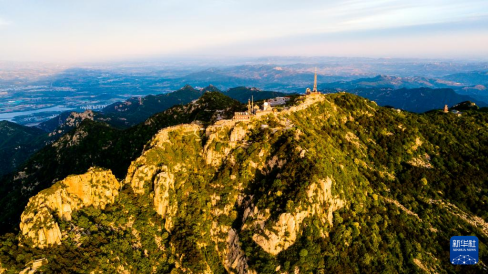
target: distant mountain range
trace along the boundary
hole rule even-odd
[[[402,77],[381,75],[371,78],[363,78],[354,80],[320,84],[319,89],[330,91],[345,91],[360,95],[372,100],[376,101],[381,105],[389,105],[415,112],[422,112],[439,107],[433,101],[431,105],[421,101],[428,97],[436,102],[442,102],[449,105],[468,100],[475,102],[480,105],[488,104],[488,92],[487,88],[488,84],[486,72],[472,72],[446,76],[442,78],[410,77]],[[401,103],[406,99],[415,101],[408,103]],[[473,85],[473,83],[487,83],[485,84],[479,84]],[[438,91],[429,91],[429,89],[436,90]]]
[[[365,88],[369,87],[374,88],[416,88],[423,87],[436,88],[457,87],[461,87],[462,85],[458,83],[451,81],[421,77],[404,77],[381,75],[371,78],[362,78],[350,81],[335,82],[331,83],[322,84],[321,87],[332,88],[339,88],[347,90],[358,88]]]
[[[57,112],[28,113],[32,110],[45,108],[47,106],[66,106],[74,110],[100,109],[107,105],[115,106],[114,102],[123,102],[127,100],[132,103],[138,98],[153,94],[156,100],[167,101],[162,95],[186,85],[191,85],[196,91],[212,84],[222,91],[241,86],[255,87],[261,90],[289,93],[303,93],[307,87],[312,87],[315,67],[317,67],[319,89],[337,89],[348,90],[360,88],[450,88],[460,94],[470,96],[474,99],[488,103],[488,97],[486,77],[488,68],[482,64],[478,64],[402,62],[394,66],[390,59],[371,63],[367,60],[346,62],[337,60],[324,63],[289,63],[281,65],[272,63],[250,64],[234,66],[199,67],[169,68],[158,70],[150,70],[139,67],[135,68],[72,68],[27,84],[22,81],[12,86],[0,82],[0,112],[19,112],[12,121],[26,125],[33,125],[50,119]],[[128,121],[117,119],[121,127],[145,120],[137,115],[125,117]],[[137,112],[150,111],[151,98],[147,98],[146,107]],[[112,109],[114,116],[121,113],[117,110]],[[122,106],[127,110],[133,106]],[[384,73],[378,76],[375,71]],[[31,98],[26,101],[21,98]]]
[[[459,73],[448,75],[441,78],[450,81],[456,82],[464,86],[473,86],[483,84],[488,84],[488,71],[473,71],[471,72]]]
[[[420,113],[435,109],[442,109],[446,105],[451,106],[464,101],[470,101],[476,103],[479,107],[484,107],[488,105],[482,101],[478,100],[466,95],[461,95],[455,92],[454,90],[446,88],[442,89],[420,88],[407,89],[407,88],[396,89],[388,88],[355,88],[347,91],[349,92],[364,97],[376,102],[379,106],[389,106],[413,112]]]
[[[319,84],[318,88],[322,90],[333,89],[339,89],[347,91],[356,89],[371,88],[410,89],[422,88],[443,89],[449,88],[462,95],[466,95],[471,96],[474,100],[488,103],[488,72],[484,71],[476,71],[464,73],[460,73],[439,77],[403,76],[378,75],[374,77],[348,76],[344,76],[328,75],[326,71],[319,72],[318,79]],[[230,86],[254,86],[274,90],[303,93],[306,87],[311,87],[313,83],[313,71],[305,68],[270,66],[261,65],[263,66],[242,66],[225,69],[210,69],[190,74],[184,77],[173,80],[183,83],[189,83],[196,86],[202,86],[214,83],[218,83],[216,86],[223,88]]]
[[[65,112],[45,122],[41,123],[34,128],[24,126],[4,121],[0,123],[0,172],[0,177],[14,170],[21,165],[35,152],[50,143],[57,140],[67,133],[81,125],[83,121],[90,120],[109,125],[115,129],[126,129],[144,122],[149,118],[174,106],[182,106],[198,99],[207,92],[222,92],[212,85],[202,89],[196,89],[187,85],[178,90],[170,93],[131,98],[126,101],[112,104],[103,109],[99,112],[88,110],[84,112]],[[288,94],[278,92],[264,91],[254,88],[238,87],[228,90],[224,94],[241,102],[245,102],[252,97],[256,100],[262,100]],[[178,122],[177,118],[173,122]],[[168,124],[173,123],[168,120]]]
[[[170,93],[131,98],[126,101],[112,104],[100,111],[66,112],[36,126],[45,132],[37,131],[35,138],[22,138],[16,139],[17,148],[6,142],[0,145],[0,154],[5,156],[1,158],[4,163],[0,169],[0,175],[10,172],[19,166],[35,152],[47,144],[56,140],[78,126],[86,119],[108,124],[115,129],[127,129],[145,121],[151,116],[164,111],[175,105],[184,105],[199,98],[206,92],[221,92],[217,87],[210,85],[202,89],[196,89],[188,85],[182,88]],[[441,109],[445,105],[451,106],[464,101],[475,102],[480,108],[488,105],[478,97],[458,94],[453,89],[409,88],[394,89],[398,87],[407,86],[412,87],[429,84],[434,85],[445,85],[446,82],[437,81],[429,81],[423,78],[412,78],[406,79],[398,77],[384,76],[378,76],[373,78],[367,78],[344,82],[336,82],[330,85],[340,88],[329,88],[321,89],[327,92],[337,92],[345,89],[351,93],[356,94],[374,101],[381,106],[390,106],[413,112],[423,112],[435,109]],[[261,100],[276,97],[289,95],[286,93],[263,90],[241,86],[241,87],[232,88],[222,93],[242,103],[246,103],[248,99]],[[8,131],[0,131],[0,139],[7,140],[12,139],[7,133],[22,136],[31,136],[27,132],[33,132],[31,128],[13,124]],[[3,123],[4,128],[8,123]]]

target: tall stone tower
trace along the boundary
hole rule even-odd
[[[444,113],[448,113],[449,112],[447,103],[444,107],[444,111],[443,109]]]
[[[314,85],[313,90],[313,92],[317,92],[317,70],[315,67]]]

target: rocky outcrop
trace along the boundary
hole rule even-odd
[[[72,112],[68,118],[67,118],[65,123],[67,126],[74,127],[78,126],[81,122],[82,121],[86,119],[93,120],[94,120],[94,112],[91,110],[87,110],[81,113],[76,112]]]
[[[61,135],[61,136],[72,129],[79,126],[84,120],[90,120],[95,121],[95,113],[91,110],[87,110],[81,113],[77,112],[71,112],[67,118],[63,119],[63,115],[58,116],[58,122],[54,129],[53,127],[54,125],[47,123],[41,123],[38,127],[46,131],[50,131],[49,136]],[[96,120],[102,120],[101,118]]]
[[[310,207],[309,212],[313,215],[318,216],[324,224],[327,222],[332,226],[333,224],[333,212],[345,206],[345,202],[338,197],[334,197],[332,194],[332,184],[333,182],[331,178],[328,177],[318,181],[318,182],[311,184],[307,190],[307,195],[309,199]]]
[[[240,126],[237,126],[233,128],[230,135],[230,142],[240,142],[243,140],[247,133],[247,129],[244,128]]]
[[[36,260],[29,263],[28,263],[26,268],[20,272],[18,273],[21,274],[33,274],[37,272],[39,268],[48,263],[48,260],[44,258],[42,259]],[[2,273],[1,270],[0,273]]]
[[[273,255],[276,255],[290,246],[296,241],[303,219],[309,215],[307,211],[302,211],[294,214],[288,213],[284,213],[280,215],[277,222],[273,224],[272,229],[263,229],[263,233],[258,233],[253,235],[253,240],[259,245],[267,252]]]
[[[134,191],[139,194],[144,193],[144,187],[150,187],[159,172],[171,172],[172,167],[163,168],[163,159],[162,155],[164,155],[165,151],[173,145],[170,135],[179,133],[180,135],[191,134],[197,135],[201,128],[199,125],[193,124],[188,125],[180,125],[166,128],[158,132],[152,140],[141,156],[130,165],[125,181],[125,182],[130,184]]]
[[[224,265],[226,266],[227,270],[231,269],[235,269],[239,274],[243,274],[248,273],[247,259],[245,256],[244,252],[241,248],[241,245],[239,241],[239,237],[235,229],[230,229],[228,234],[227,241],[227,250],[226,257],[224,261]]]
[[[247,125],[239,125],[232,121],[224,121],[224,122],[211,126],[207,127],[206,134],[208,139],[204,148],[204,157],[207,164],[211,166],[218,167],[223,163],[224,159],[228,156],[230,152],[238,146],[241,145],[244,139],[248,132],[246,126]]]
[[[253,226],[262,232],[253,234],[253,240],[267,252],[271,254],[276,255],[294,244],[299,235],[303,220],[308,217],[314,216],[322,221],[323,224],[328,223],[333,226],[333,212],[343,207],[346,203],[337,197],[333,197],[332,192],[332,178],[326,178],[310,185],[307,191],[308,200],[302,202],[302,205],[298,206],[295,212],[287,212],[280,215],[275,223],[268,229],[265,224],[269,221],[270,214],[268,210],[257,213]]]
[[[125,182],[130,185],[135,193],[142,195],[153,191],[154,208],[158,214],[165,218],[165,228],[170,232],[173,226],[172,217],[177,213],[178,203],[174,198],[176,177],[176,173],[181,170],[185,169],[185,165],[190,164],[180,159],[173,159],[166,158],[168,152],[171,152],[173,145],[172,135],[185,136],[193,136],[196,141],[200,139],[199,133],[202,126],[195,124],[181,125],[166,128],[158,132],[141,156],[130,165]]]
[[[56,221],[59,218],[67,221],[71,220],[71,215],[73,211],[89,206],[92,206],[103,209],[107,204],[113,203],[116,196],[118,195],[120,184],[110,170],[91,168],[88,172],[82,175],[74,175],[56,183],[51,187],[39,193],[28,201],[29,202],[21,217],[20,229],[23,241],[37,247],[43,248],[49,245],[61,243],[61,232]]]
[[[161,168],[161,172],[157,176],[154,182],[154,203],[156,211],[159,214],[164,218],[168,209],[169,203],[169,199],[170,191],[174,191],[174,175],[168,171],[167,165]]]
[[[176,215],[176,213],[178,206],[176,199],[171,199],[175,192],[174,186],[175,182],[175,178],[173,174],[169,172],[167,166],[162,166],[160,173],[158,173],[154,182],[154,205],[157,213],[163,217],[161,218],[166,218],[165,227],[168,231],[171,231],[173,225],[172,216]]]
[[[413,166],[418,167],[429,169],[433,168],[432,164],[430,162],[430,157],[428,154],[424,154],[423,156],[412,157],[407,163]]]
[[[144,194],[144,187],[151,184],[153,179],[158,171],[158,167],[153,165],[145,165],[146,159],[137,159],[137,165],[133,164],[130,166],[128,174],[125,181],[131,185],[134,192],[140,194]]]

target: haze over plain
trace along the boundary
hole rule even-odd
[[[146,58],[162,56],[263,56],[267,55],[398,57],[443,58],[486,60],[488,39],[488,2],[475,0],[463,1],[416,0],[407,2],[394,0],[354,1],[279,1],[275,0],[225,1],[220,0],[200,1],[113,1],[66,1],[54,0],[38,2],[30,0],[10,1],[0,0],[0,60],[15,61],[76,62]]]

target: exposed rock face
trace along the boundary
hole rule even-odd
[[[236,126],[232,131],[230,137],[230,142],[239,142],[243,140],[247,133],[247,130],[244,128],[240,126]]]
[[[87,110],[81,113],[76,112],[72,112],[68,118],[66,120],[65,124],[68,126],[72,127],[76,127],[82,121],[86,119],[93,120],[94,120],[94,112],[91,110]]]
[[[61,232],[55,218],[60,218],[68,221],[71,220],[71,213],[76,210],[84,207],[91,206],[103,209],[108,204],[113,203],[115,198],[118,194],[120,184],[111,171],[91,168],[88,172],[82,175],[78,175],[70,176],[63,180],[58,182],[51,187],[39,193],[30,200],[21,217],[20,229],[24,240],[32,242],[33,246],[42,248],[54,244],[59,244],[61,241]]]
[[[147,191],[154,191],[154,205],[156,212],[165,218],[165,227],[168,231],[172,231],[172,218],[176,213],[178,206],[177,201],[171,198],[175,191],[175,173],[184,168],[185,163],[180,163],[180,165],[168,165],[164,164],[164,156],[167,151],[171,149],[173,142],[170,135],[177,133],[183,135],[194,135],[198,136],[201,126],[194,124],[190,125],[181,125],[167,128],[162,130],[154,137],[149,146],[145,151],[142,156],[132,163],[129,169],[125,182],[131,185],[135,193],[143,194]]]
[[[45,207],[41,207],[40,210],[34,213],[24,211],[21,218],[21,222],[20,226],[22,234],[25,238],[31,241],[33,246],[42,248],[51,245],[56,244],[60,244],[62,235],[58,224],[55,220],[53,213],[50,208]],[[40,202],[47,202],[45,200]]]
[[[166,218],[165,227],[170,232],[172,228],[172,216],[175,215],[178,208],[178,202],[174,199],[169,198],[175,194],[174,183],[175,185],[175,179],[173,174],[169,172],[167,166],[163,166],[160,173],[158,173],[154,182],[154,205],[157,213],[161,215],[164,218]]]
[[[167,167],[163,169],[159,161],[160,156],[166,149],[166,145],[170,146],[173,144],[170,136],[173,132],[180,131],[184,134],[190,134],[192,133],[197,134],[200,130],[200,126],[195,124],[189,125],[180,125],[166,128],[158,132],[152,140],[149,146],[139,158],[130,165],[125,182],[129,183],[135,192],[140,194],[144,193],[144,186],[150,185],[157,174],[162,170],[165,172],[170,172],[170,168]]]
[[[227,268],[234,269],[240,274],[248,273],[248,269],[247,260],[244,253],[241,248],[238,235],[235,229],[231,229],[228,234],[227,241],[227,248],[228,248],[226,257],[224,262]]]
[[[60,135],[64,134],[68,131],[80,125],[86,119],[94,121],[95,119],[95,113],[91,110],[87,110],[81,113],[77,112],[71,112],[68,117],[64,120],[62,115],[58,116],[58,123],[55,129],[50,127],[54,125],[42,124],[38,127],[45,130],[52,131],[49,135],[50,136]]]
[[[53,144],[53,148],[54,146],[56,148],[58,152],[62,150],[61,149],[78,145],[80,141],[81,140],[82,140],[88,136],[88,133],[82,129],[81,128],[77,128],[72,134],[66,134]]]
[[[283,250],[285,250],[294,243],[296,239],[300,229],[301,224],[304,218],[308,216],[308,211],[302,211],[294,214],[288,213],[284,213],[280,215],[278,220],[273,226],[271,230],[265,229],[263,230],[263,234],[253,234],[253,240],[259,245],[267,252],[271,254],[276,255]]]
[[[150,165],[145,165],[137,166],[132,164],[129,169],[128,175],[126,178],[126,182],[130,183],[135,193],[139,193],[140,194],[144,193],[144,187],[146,182],[152,182],[152,180],[156,174],[158,169],[156,166]],[[137,159],[138,163],[141,164],[145,163],[145,159]]]
[[[427,154],[422,155],[424,156],[420,156],[414,157],[409,161],[408,162],[410,165],[418,167],[426,168],[428,169],[433,168],[432,164],[430,162],[430,156]]]
[[[332,192],[332,179],[328,177],[326,179],[320,180],[316,183],[311,184],[307,191],[308,198],[311,204],[310,211],[311,214],[314,214],[320,217],[323,223],[328,222],[332,227],[333,223],[333,212],[345,206],[345,202],[337,197],[333,197]]]
[[[337,197],[333,197],[331,192],[332,188],[332,178],[326,178],[310,185],[307,191],[308,203],[298,207],[296,212],[292,213],[287,212],[280,215],[277,221],[273,225],[271,229],[265,228],[265,224],[269,218],[269,211],[262,212],[258,213],[254,225],[261,229],[263,233],[257,233],[253,235],[253,240],[267,252],[271,254],[276,255],[294,244],[299,235],[302,222],[307,217],[314,215],[319,217],[324,225],[327,221],[332,227],[333,221],[333,212],[343,207],[345,202]]]
[[[208,127],[206,133],[208,140],[204,148],[204,156],[207,164],[216,167],[220,166],[224,160],[234,148],[241,144],[247,133],[247,128],[243,127],[246,125],[238,125],[233,121],[227,121]]]
[[[161,168],[162,171],[158,174],[156,179],[154,183],[154,203],[157,213],[160,214],[164,218],[169,205],[169,199],[170,191],[174,191],[174,175],[167,170],[169,169],[165,166]]]
[[[37,270],[45,264],[46,264],[49,262],[45,259],[40,259],[38,260],[37,260],[30,262],[26,268],[19,273],[20,274],[33,274],[37,272]],[[0,272],[1,273],[2,273],[1,269]]]

